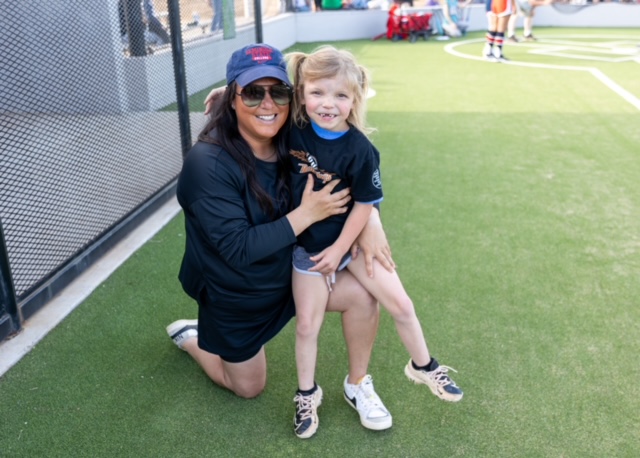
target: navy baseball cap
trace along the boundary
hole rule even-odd
[[[275,48],[265,44],[252,44],[234,52],[231,57],[227,65],[227,75],[226,73],[227,84],[231,84],[234,80],[239,85],[243,87],[258,79],[271,77],[278,79],[290,86],[292,86],[288,78],[285,60],[281,52]]]

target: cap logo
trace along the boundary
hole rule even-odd
[[[247,50],[245,54],[250,55],[252,60],[257,63],[264,63],[272,60],[272,54],[273,50],[269,48],[265,47],[255,47]]]

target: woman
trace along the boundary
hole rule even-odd
[[[242,397],[251,398],[261,394],[266,384],[266,358],[264,345],[283,328],[295,312],[291,290],[291,255],[296,236],[312,224],[332,215],[343,213],[350,198],[346,189],[331,195],[334,183],[317,192],[312,192],[312,180],[307,183],[301,205],[292,210],[288,182],[290,174],[287,146],[291,90],[282,53],[267,44],[249,45],[234,53],[227,65],[227,86],[215,115],[187,156],[178,183],[178,199],[185,213],[187,240],[180,276],[183,289],[199,303],[198,321],[180,320],[168,326],[167,331],[177,345],[191,355],[214,382]],[[375,301],[349,272],[341,272],[336,277],[336,283],[326,310],[341,312],[349,360],[348,383],[357,385],[356,405],[363,424],[378,420],[389,421],[391,417],[375,392],[367,368],[378,325],[378,309]],[[376,210],[355,245],[363,251],[371,275],[372,258],[376,257],[390,271],[394,266]]]

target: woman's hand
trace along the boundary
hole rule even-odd
[[[367,223],[352,246],[351,251],[351,255],[355,260],[360,250],[365,258],[365,264],[368,275],[372,278],[374,277],[373,264],[373,258],[377,259],[380,263],[387,271],[392,272],[395,270],[396,266],[392,258],[391,250],[387,240],[386,235],[383,229],[378,210],[374,207]]]
[[[204,103],[205,105],[205,110],[204,114],[206,115],[211,114],[214,106],[222,97],[227,87],[221,87],[219,88],[215,88],[210,91],[206,98]]]
[[[307,179],[300,206],[286,215],[296,236],[298,235],[315,222],[325,219],[330,216],[344,213],[348,210],[346,206],[350,199],[350,189],[346,188],[333,194],[331,193],[340,180],[333,180],[318,191],[313,191],[313,178],[310,173]]]

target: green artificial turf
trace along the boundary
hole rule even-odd
[[[369,103],[369,122],[379,130],[371,137],[381,152],[385,198],[381,212],[401,278],[414,301],[432,354],[459,371],[451,374],[466,393],[461,403],[446,403],[406,380],[402,370],[408,359],[388,314],[384,310],[370,368],[378,392],[395,418],[393,428],[378,433],[361,428],[356,413],[342,400],[342,383],[348,367],[338,315],[329,315],[322,330],[316,378],[325,391],[319,432],[311,440],[298,440],[292,432],[293,397],[296,386],[293,322],[268,345],[268,389],[258,398],[245,401],[214,385],[166,336],[164,327],[174,319],[195,317],[197,307],[181,290],[176,278],[184,244],[183,215],[178,216],[132,257],[10,371],[0,379],[0,455],[10,457],[159,457],[182,456],[213,457],[349,456],[412,457],[633,457],[640,443],[640,364],[640,308],[640,212],[640,111],[586,71],[494,64],[453,56],[443,51],[450,42],[420,41],[416,43],[362,40],[335,44],[353,51],[372,72],[376,95]],[[514,60],[596,68],[636,97],[640,97],[637,61],[612,63],[528,54],[525,47],[506,46],[505,53]],[[640,33],[630,29],[535,29],[539,37],[576,34],[633,36],[640,43]],[[472,56],[480,55],[482,32],[465,38],[480,40],[455,48]],[[295,49],[311,50],[317,44],[304,44]]]

